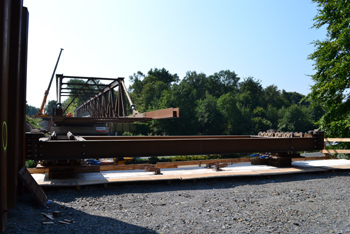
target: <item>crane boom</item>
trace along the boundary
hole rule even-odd
[[[36,115],[39,117],[43,115],[43,110],[46,103],[46,102],[49,92],[54,76],[55,73],[60,59],[61,54],[63,50],[63,48],[61,48],[56,64],[52,74],[52,76],[47,89],[45,92],[43,101],[40,110],[39,108],[39,113]]]

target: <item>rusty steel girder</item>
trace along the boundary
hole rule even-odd
[[[261,152],[287,152],[306,151],[321,150],[324,145],[324,135],[322,131],[314,131],[311,136],[305,137],[295,137],[291,138],[285,137],[274,138],[268,137],[246,136],[180,136],[154,137],[150,136],[138,137],[76,137],[76,140],[49,140],[49,138],[42,138],[40,139],[34,159],[38,160],[47,159],[45,160],[72,159],[103,158],[161,156],[188,155],[223,154]]]

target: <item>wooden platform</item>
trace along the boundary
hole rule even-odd
[[[162,175],[154,175],[153,173],[142,170],[128,170],[104,171],[93,173],[78,173],[74,179],[49,179],[47,173],[43,174],[32,174],[33,177],[40,186],[79,186],[97,184],[119,183],[126,182],[155,181],[188,180],[229,177],[256,176],[264,176],[302,173],[315,172],[326,172],[330,170],[343,169],[350,169],[350,160],[339,159],[335,160],[322,160],[300,161],[294,161],[291,168],[279,168],[271,166],[261,165],[251,165],[250,162],[240,162],[224,168],[220,171],[216,172],[211,169],[207,169],[202,166],[196,165],[179,166],[178,168],[171,168],[161,169]]]

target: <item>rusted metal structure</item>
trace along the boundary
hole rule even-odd
[[[120,122],[127,123],[141,121],[149,121],[153,119],[168,118],[174,118],[179,117],[179,108],[171,108],[143,113],[137,112],[125,86],[123,77],[115,78],[86,77],[74,76],[66,76],[62,74],[56,74],[57,100],[57,107],[54,111],[53,119],[56,125],[76,125],[83,124],[106,123]],[[75,118],[63,116],[74,100],[79,100],[83,103],[75,111]],[[62,97],[66,97],[64,96],[72,97],[71,102],[66,106],[62,107]],[[84,80],[84,83],[73,82],[69,82],[68,79],[75,79]],[[111,82],[108,84],[103,84],[99,81],[106,81]],[[115,93],[114,89],[118,89]]]
[[[268,152],[275,153],[280,152],[281,157],[295,156],[296,152],[301,151],[310,151],[323,149],[324,143],[324,136],[322,131],[315,130],[301,136],[291,135],[287,137],[283,136],[266,137],[262,136],[155,136],[113,137],[85,136],[87,137],[71,136],[55,140],[49,138],[51,137],[41,138],[39,141],[35,153],[30,156],[34,159],[39,160],[79,159],[96,158],[109,158],[155,156],[186,155],[225,154],[237,153]]]
[[[17,172],[24,165],[25,155],[24,149],[25,131],[26,83],[27,55],[28,33],[28,24],[29,14],[27,8],[23,7],[23,1],[18,0],[16,1],[4,0],[0,2],[0,125],[1,123],[0,157],[0,231],[4,231],[6,226],[8,209],[14,208],[17,203],[17,194],[22,192],[22,188],[18,182]]]
[[[67,106],[65,106],[62,112],[65,113],[69,106],[77,99],[78,99],[84,103],[76,109],[76,116],[80,117],[86,115],[93,118],[103,118],[122,117],[127,116],[127,109],[124,95],[126,94],[132,108],[136,109],[132,103],[128,93],[126,91],[124,83],[124,78],[115,78],[117,79],[109,78],[85,77],[69,76],[65,76],[61,74],[56,75],[57,93],[57,102],[59,106],[62,102],[61,100],[63,96],[68,96],[73,98]],[[84,80],[86,83],[69,83],[64,81],[69,79],[77,79]],[[110,81],[110,84],[100,84],[101,79],[103,81]],[[114,88],[118,88],[117,94],[115,98]]]

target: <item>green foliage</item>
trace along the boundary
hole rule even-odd
[[[264,118],[260,117],[253,117],[251,121],[252,123],[252,134],[255,134],[261,131],[266,131],[272,127],[272,123],[268,120]]]
[[[184,161],[201,160],[205,160],[216,159],[220,159],[221,157],[221,155],[213,154],[209,155],[184,155],[171,157],[171,161]]]
[[[34,160],[26,160],[25,165],[26,168],[35,168],[37,164]]]
[[[199,128],[199,133],[202,134],[207,135],[211,135],[220,134],[222,131],[222,125],[223,121],[221,112],[218,110],[217,103],[217,99],[211,95],[207,94],[204,100],[201,99],[197,101],[196,114],[197,120],[198,118]]]
[[[149,158],[149,162],[153,164],[154,164],[158,162],[159,162],[160,159],[156,156],[153,156]]]
[[[278,111],[277,107],[275,107],[270,104],[269,104],[266,111],[266,119],[270,121],[272,125],[271,128],[273,129],[277,129],[278,121],[279,118]]]
[[[253,134],[273,128],[288,131],[301,131],[305,132],[314,128],[313,124],[323,113],[322,107],[310,108],[308,102],[300,103],[304,95],[294,92],[280,91],[277,86],[273,85],[263,88],[260,81],[251,77],[245,78],[241,81],[235,72],[228,70],[220,71],[209,76],[205,74],[192,71],[187,72],[184,78],[180,81],[177,75],[173,75],[164,69],[151,69],[146,75],[140,72],[135,73],[130,79],[132,83],[130,90],[133,101],[140,112],[175,107],[180,107],[180,119],[166,119],[156,120],[136,126],[138,134],[177,135],[219,134],[240,135]]]
[[[129,78],[132,83],[129,88],[129,92],[131,93],[131,97],[138,110],[142,112],[154,110],[159,106],[159,101],[162,95],[162,93],[171,88],[173,84],[179,81],[179,78],[177,74],[171,74],[166,70],[164,68],[160,69],[155,68],[154,70],[152,69],[149,71],[147,76],[140,72],[134,73],[134,75],[129,77]]]
[[[301,106],[294,104],[287,109],[283,109],[284,113],[283,114],[282,112],[283,116],[279,121],[278,128],[282,131],[304,132],[306,128],[311,130],[315,128],[313,124],[312,113],[311,115],[310,109],[304,106]]]
[[[27,116],[31,116],[35,115],[39,112],[39,108],[32,106],[27,104],[27,100],[26,102],[26,114]]]
[[[249,77],[244,79],[245,80],[238,85],[240,85],[241,99],[242,104],[252,110],[256,108],[257,106],[261,105],[262,101],[263,93],[263,89],[261,85],[259,80],[255,80],[253,77]]]
[[[326,113],[321,117],[317,123],[325,133],[327,137],[348,137],[350,133],[350,105],[349,92],[350,84],[349,80],[350,74],[350,30],[349,26],[350,22],[350,4],[344,0],[312,0],[318,7],[318,12],[314,20],[313,28],[320,28],[326,25],[327,31],[327,35],[326,39],[322,41],[318,40],[313,42],[315,48],[315,52],[309,55],[309,59],[314,60],[314,66],[315,74],[311,76],[315,83],[312,87],[308,98],[314,106],[321,106]]]
[[[234,134],[243,134],[244,130],[242,126],[243,120],[244,122],[241,110],[237,107],[237,101],[232,93],[227,93],[220,96],[220,97],[217,101],[217,106],[222,116],[222,120],[223,134],[231,135]]]
[[[51,116],[53,116],[53,110],[56,106],[57,101],[55,100],[50,100],[46,106],[45,107],[45,113],[46,113]]]
[[[124,136],[132,136],[135,135],[131,132],[125,132],[121,135]]]

